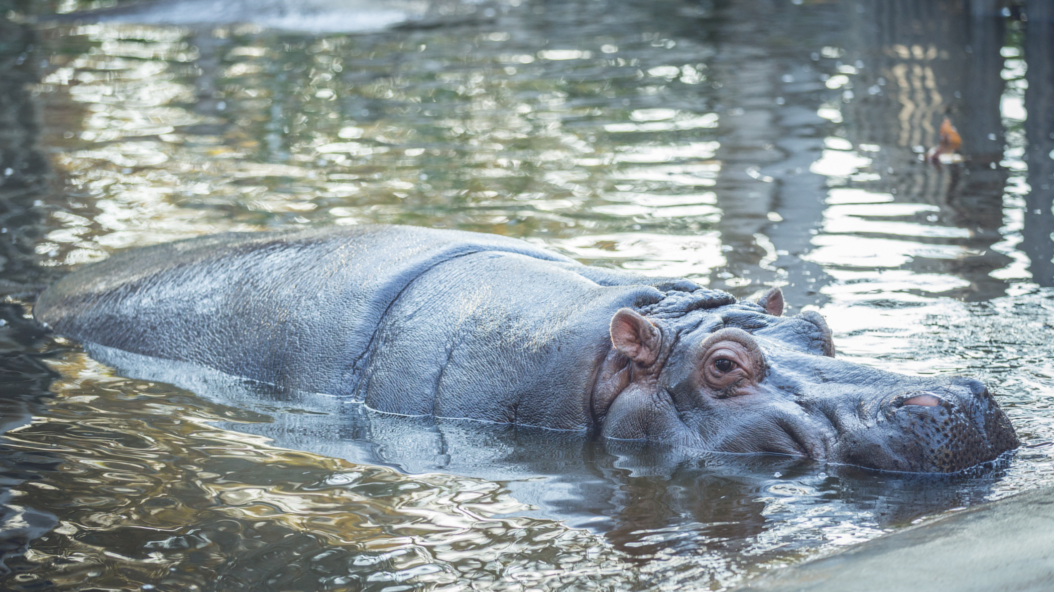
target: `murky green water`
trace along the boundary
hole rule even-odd
[[[1054,440],[1054,261],[1054,25],[1013,12],[975,18],[957,2],[870,0],[836,2],[516,1],[481,4],[372,3],[412,19],[400,29],[359,31],[391,18],[323,0],[227,4],[216,26],[164,25],[141,13],[130,23],[33,24],[24,17],[98,6],[86,1],[0,1],[0,146],[0,444],[0,588],[211,590],[594,589],[730,588],[759,571],[813,557],[955,509],[1054,482],[1054,445],[1025,448],[997,469],[950,479],[904,479],[773,458],[685,457],[522,429],[380,417],[336,399],[311,399],[208,376],[184,388],[121,378],[70,343],[44,335],[27,317],[34,292],[67,270],[121,249],[220,231],[384,222],[466,229],[521,237],[593,263],[691,279],[747,297],[770,285],[782,285],[793,312],[815,305],[827,316],[842,356],[910,374],[970,374],[987,381],[1029,447]],[[922,161],[946,113],[963,136],[962,162],[933,165]],[[226,22],[250,19],[273,27],[314,28],[308,33]],[[184,0],[184,16],[201,12],[201,0]]]

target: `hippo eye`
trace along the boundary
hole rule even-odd
[[[755,388],[766,375],[766,365],[763,353],[751,335],[739,328],[724,328],[712,334],[696,347],[698,364],[690,376],[692,381],[704,390],[708,396],[719,399],[742,395],[755,392]]]

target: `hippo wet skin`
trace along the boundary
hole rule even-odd
[[[783,318],[783,295],[775,289],[753,304],[679,279],[659,279],[587,266],[520,240],[484,234],[410,227],[368,225],[278,233],[228,233],[133,250],[78,270],[45,290],[35,303],[34,316],[62,336],[140,355],[189,363],[295,390],[350,397],[380,411],[406,415],[472,419],[596,433],[603,438],[641,440],[708,451],[801,455],[825,462],[907,472],[954,472],[993,459],[1019,444],[1013,428],[984,385],[971,379],[908,377],[836,359],[830,329],[815,311]]]

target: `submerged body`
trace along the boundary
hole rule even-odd
[[[969,379],[906,377],[835,359],[830,331],[817,313],[782,318],[782,295],[775,290],[757,303],[737,303],[730,295],[676,279],[658,279],[586,266],[522,241],[484,234],[395,226],[363,226],[278,233],[216,235],[132,251],[84,268],[47,289],[39,298],[33,314],[61,335],[137,354],[186,362],[297,390],[347,396],[384,412],[523,424],[565,430],[592,430],[607,438],[632,439],[725,452],[798,454],[824,461],[903,471],[952,472],[989,460],[1018,445],[1013,429],[984,386]]]

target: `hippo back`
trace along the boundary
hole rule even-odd
[[[299,390],[343,395],[353,392],[371,342],[386,312],[413,281],[437,266],[473,253],[493,252],[518,254],[537,260],[576,265],[571,260],[518,240],[485,234],[398,226],[358,226],[278,233],[228,233],[133,250],[81,269],[48,288],[39,298],[34,309],[35,317],[62,335],[142,355],[201,364],[231,374]]]

